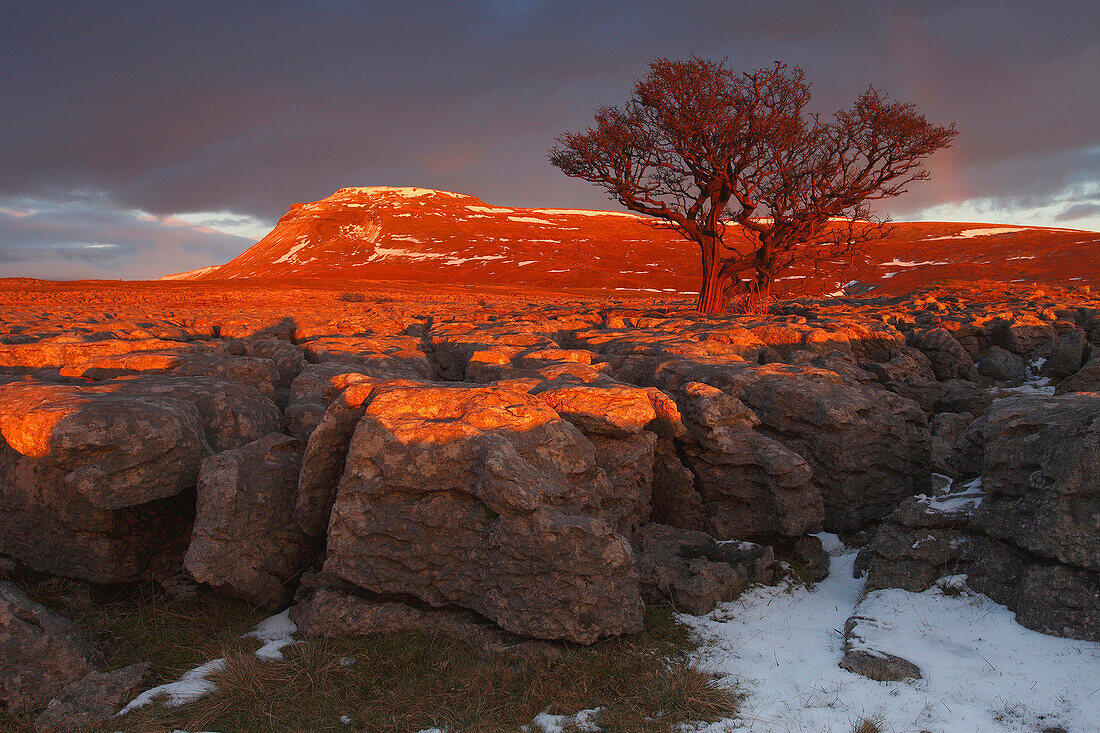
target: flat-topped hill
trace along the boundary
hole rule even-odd
[[[681,296],[697,293],[700,268],[697,248],[655,220],[623,212],[559,209],[538,209],[489,205],[474,196],[419,188],[345,188],[318,202],[295,204],[266,237],[228,263],[166,277],[172,279],[386,280],[439,284],[530,286],[548,290],[595,290],[600,292]],[[776,294],[826,294],[852,287],[897,295],[934,281],[948,279],[1100,285],[1100,233],[1077,230],[966,223],[913,222],[889,224],[887,238],[874,244],[852,262],[827,262],[817,274],[808,265],[785,272],[776,283]]]

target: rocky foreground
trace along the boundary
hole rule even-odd
[[[487,651],[534,653],[641,630],[645,602],[668,602],[695,614],[792,569],[805,580],[822,580],[830,564],[815,533],[825,530],[863,547],[857,567],[873,589],[925,590],[944,576],[967,574],[969,586],[1012,608],[1025,626],[1060,636],[1100,641],[1100,297],[1078,290],[972,286],[928,288],[909,296],[786,301],[761,314],[698,317],[683,302],[529,299],[502,291],[417,293],[107,284],[87,288],[8,282],[0,296],[0,574],[20,567],[104,585],[137,581],[194,582],[272,609],[293,605],[291,616],[305,635],[367,634],[415,629],[452,636]],[[101,662],[70,625],[0,582],[0,706],[13,709],[43,705],[66,684],[100,680]],[[848,668],[882,678],[913,674],[859,645],[860,619],[852,618]]]

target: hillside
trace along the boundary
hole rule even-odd
[[[171,280],[272,279],[377,280],[478,285],[525,285],[551,289],[676,296],[696,294],[699,266],[695,247],[670,230],[658,228],[652,219],[621,212],[506,207],[487,204],[474,196],[418,188],[345,188],[320,201],[294,205],[265,238],[225,265],[166,276]],[[1100,285],[1100,234],[1088,231],[988,224],[919,222],[890,224],[888,238],[872,246],[849,267],[847,262],[827,263],[825,271],[815,276],[808,267],[787,272],[776,282],[780,294],[823,294],[854,284],[890,294],[904,293],[935,280],[951,279]]]

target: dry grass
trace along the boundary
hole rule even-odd
[[[861,718],[853,728],[853,733],[886,733],[882,727],[882,718],[878,716],[870,718]]]
[[[140,661],[153,662],[163,682],[214,658],[227,657],[227,668],[213,676],[219,690],[179,709],[152,705],[94,728],[92,733],[148,733],[175,730],[268,733],[291,731],[363,731],[393,733],[436,727],[455,733],[514,732],[543,711],[570,714],[586,708],[603,707],[598,724],[607,732],[653,733],[674,730],[682,722],[718,720],[735,712],[740,696],[693,666],[688,657],[693,647],[691,636],[667,608],[649,608],[646,632],[632,637],[608,640],[587,648],[568,648],[557,658],[482,657],[458,643],[414,635],[335,640],[316,640],[287,647],[282,661],[262,662],[252,654],[258,642],[239,638],[266,615],[246,605],[206,594],[187,600],[171,600],[151,586],[104,589],[61,579],[23,578],[13,580],[34,599],[74,621],[114,668]],[[33,713],[16,716],[0,714],[0,732],[33,731]]]
[[[366,639],[318,640],[285,648],[283,661],[261,663],[252,654],[231,654],[226,669],[213,677],[219,690],[184,708],[148,707],[102,726],[101,733],[181,729],[266,733],[281,731],[359,731],[401,733],[435,727],[456,733],[514,732],[544,710],[570,714],[585,708],[603,707],[598,721],[602,730],[643,733],[674,730],[683,722],[718,720],[735,712],[739,696],[696,668],[685,658],[690,638],[665,609],[650,609],[648,631],[631,638],[610,640],[591,647],[566,650],[559,658],[522,659],[478,656],[462,644],[410,634]]]
[[[772,296],[770,287],[758,292],[747,292],[734,294],[731,298],[730,304],[735,314],[762,316],[770,314],[772,310],[779,301]]]
[[[83,582],[57,578],[32,579],[24,578],[14,580],[28,596],[75,623],[90,643],[102,653],[110,670],[142,661],[152,662],[168,678],[230,651],[256,649],[256,641],[239,639],[268,614],[240,602],[205,593],[190,599],[173,599],[153,584],[110,587],[96,587]]]

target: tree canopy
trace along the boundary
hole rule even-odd
[[[815,263],[853,253],[863,244],[881,236],[883,221],[872,212],[870,202],[901,195],[909,183],[930,177],[922,162],[932,153],[949,145],[957,133],[954,125],[934,126],[910,104],[894,101],[873,87],[861,94],[849,108],[834,113],[830,120],[806,111],[811,89],[801,69],[776,62],[772,67],[739,74],[722,62],[694,58],[684,61],[654,60],[625,105],[599,108],[592,126],[581,132],[563,134],[550,152],[550,161],[567,175],[596,183],[628,209],[660,219],[700,247],[704,275],[696,308],[704,314],[724,310],[731,294],[765,291],[778,274],[797,262]]]

